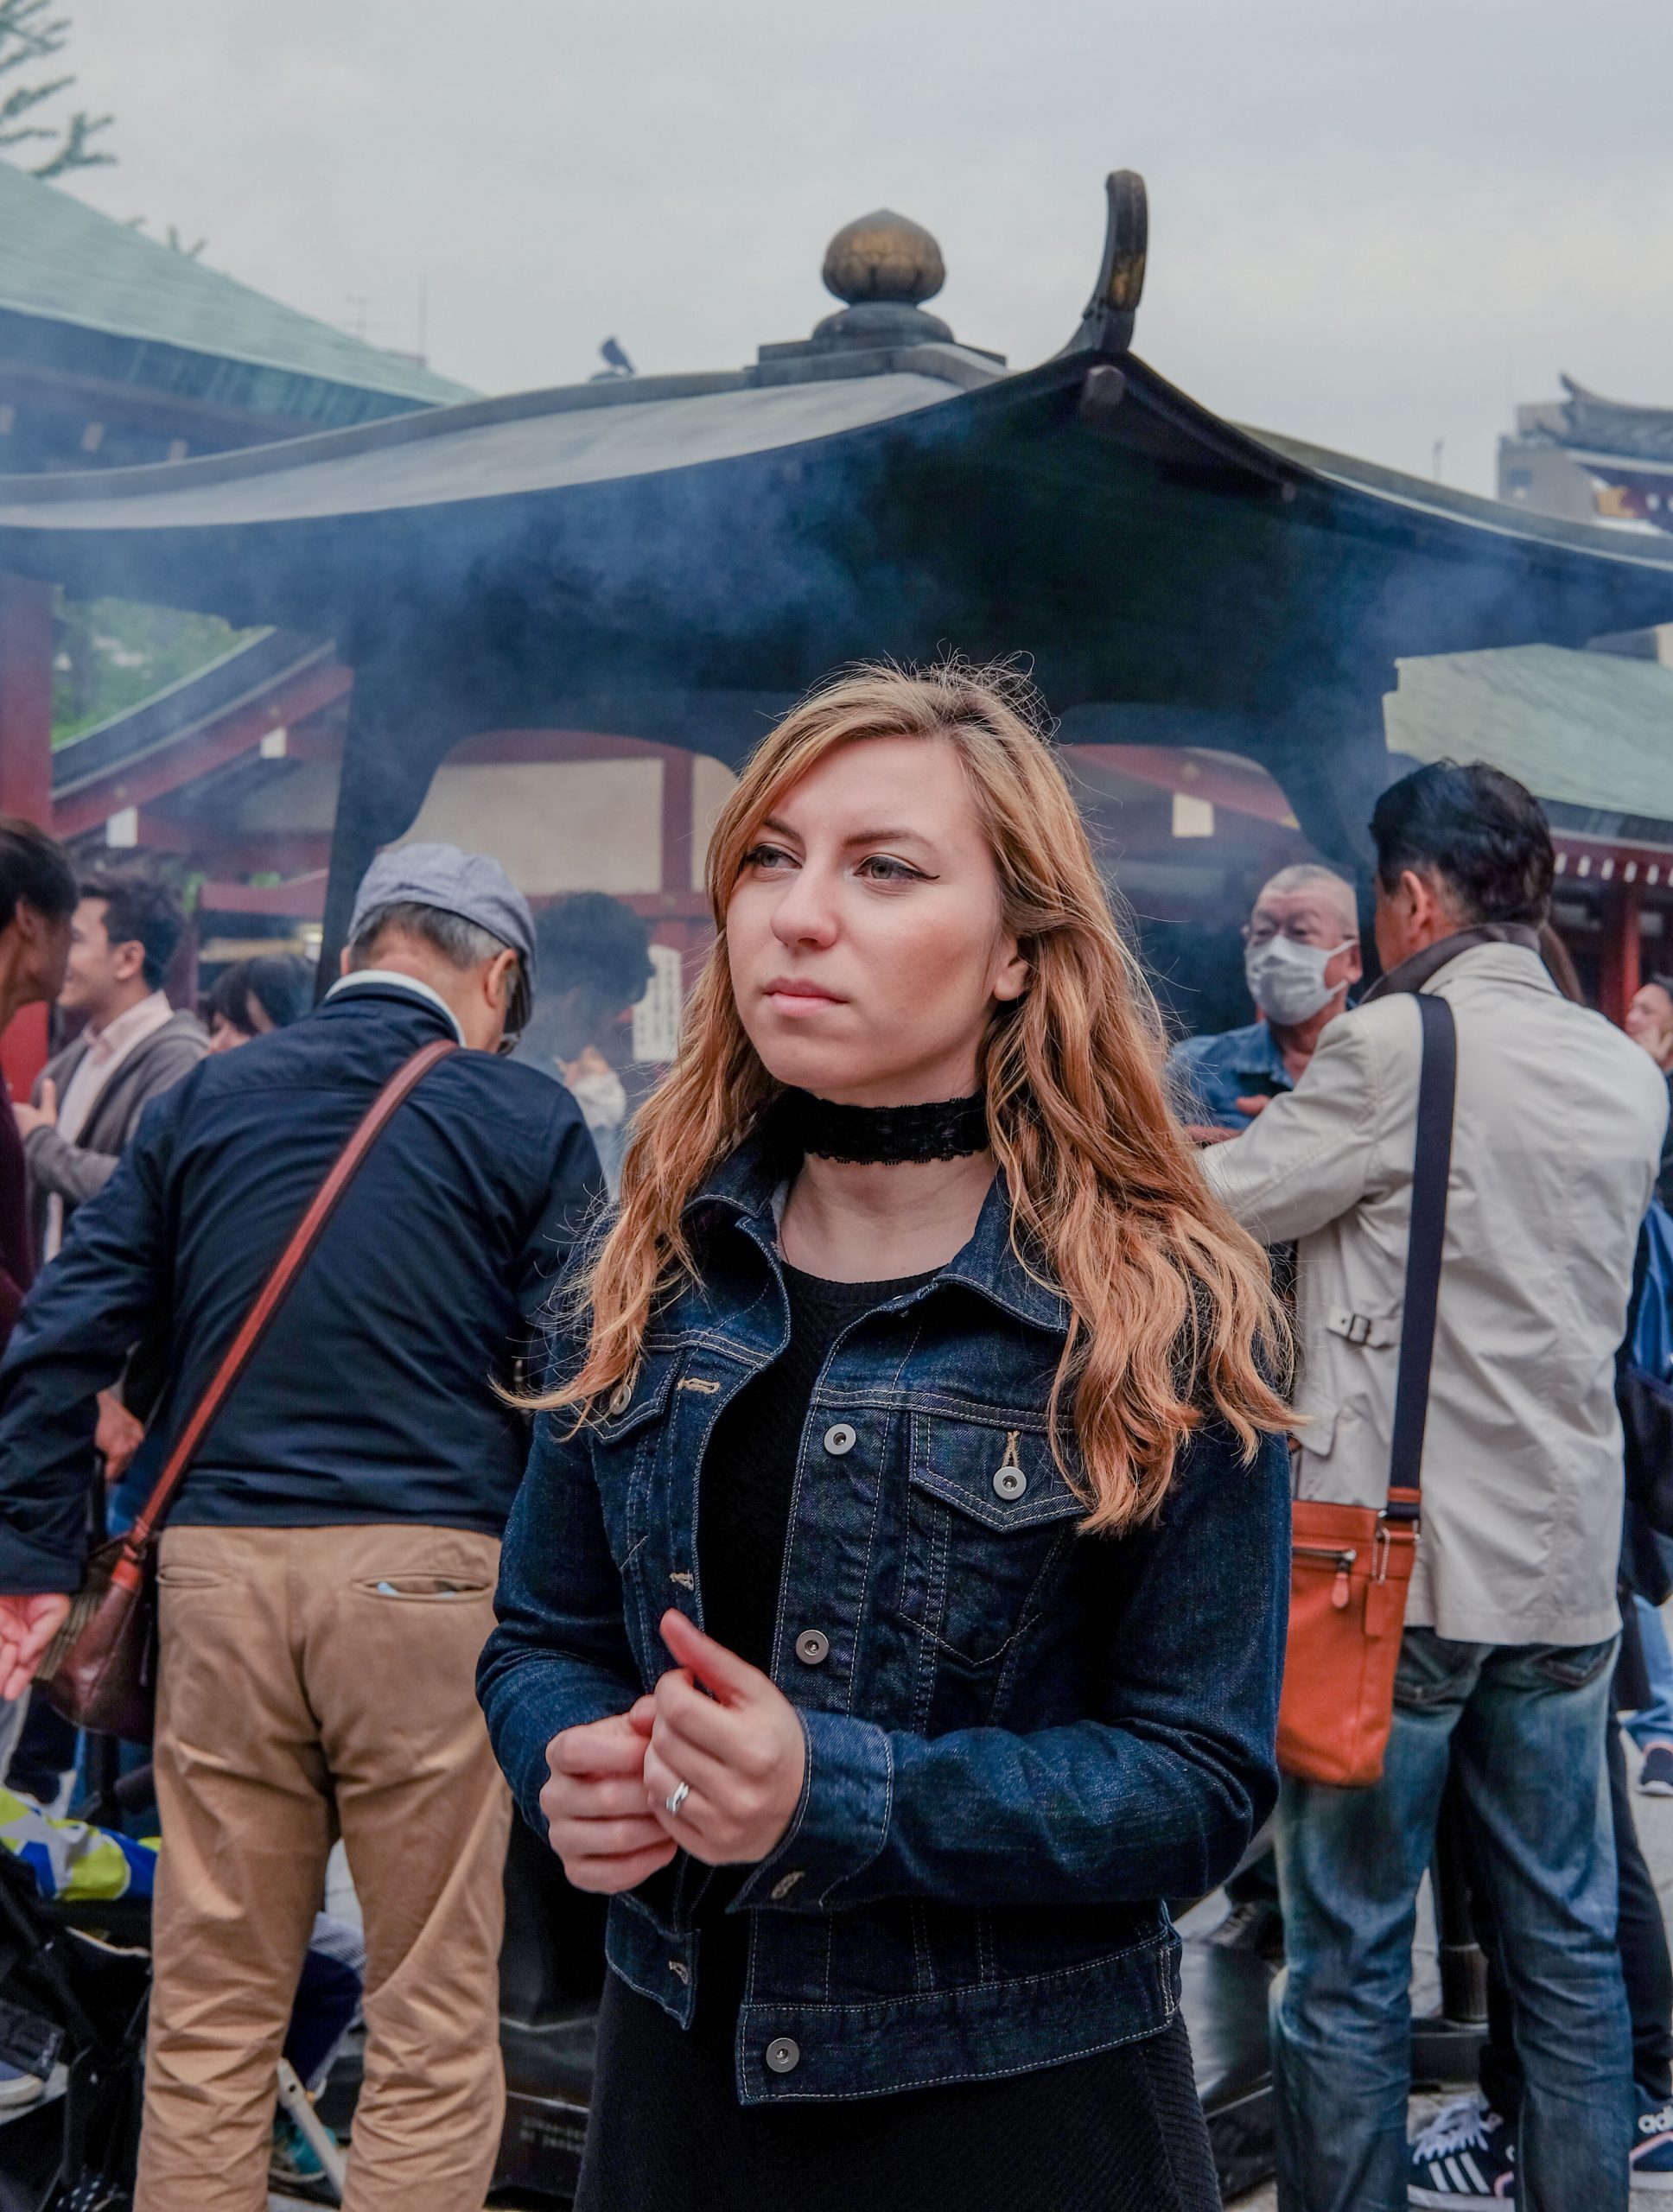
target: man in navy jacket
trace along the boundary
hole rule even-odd
[[[185,1422],[315,1191],[385,1082],[420,1048],[441,1038],[465,1046],[429,1071],[381,1135],[194,1460],[161,1543],[162,1636],[156,1767],[162,1830],[138,2212],[254,2212],[264,2204],[277,2058],[334,1834],[342,1834],[365,1914],[368,1950],[366,2082],[355,2124],[348,2201],[364,2212],[477,2212],[501,2129],[496,1975],[507,1808],[473,1694],[473,1663],[491,1625],[499,1534],[523,1466],[525,1427],[493,1388],[512,1376],[569,1247],[601,1192],[595,1152],[572,1098],[544,1075],[494,1055],[530,995],[534,941],[528,906],[493,861],[420,845],[376,861],[358,895],[344,976],[311,1016],[201,1065],[148,1109],[123,1166],[78,1215],[61,1255],[27,1304],[0,1377],[0,1695],[20,1693],[82,1574],[96,1393],[147,1329],[167,1332],[168,1379],[153,1427],[166,1440]]]

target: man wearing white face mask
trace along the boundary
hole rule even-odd
[[[1193,1129],[1234,1132],[1246,1128],[1270,1096],[1292,1089],[1306,1070],[1325,1027],[1345,1007],[1349,988],[1363,974],[1355,893],[1347,880],[1316,863],[1299,863],[1280,871],[1261,890],[1245,933],[1245,976],[1262,1020],[1230,1032],[1181,1040],[1170,1055],[1169,1071],[1180,1112]]]

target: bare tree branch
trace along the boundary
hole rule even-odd
[[[25,122],[41,105],[71,88],[77,80],[68,73],[48,80],[14,86],[0,103],[0,148],[46,142],[53,150],[27,172],[45,181],[73,170],[114,163],[116,156],[92,142],[111,124],[112,118],[77,111],[61,123]],[[48,13],[53,0],[0,0],[0,78],[47,59],[64,49],[71,29],[69,17]]]

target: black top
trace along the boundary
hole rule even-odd
[[[1031,2072],[849,2100],[741,2106],[729,2057],[684,2034],[659,2005],[610,1975],[600,2010],[596,2063],[576,2212],[1219,2212],[1221,2200],[1183,2018],[1141,2040]]]
[[[784,1353],[742,1389],[718,1420],[704,1456],[699,1500],[698,1547],[705,1631],[764,1672],[771,1672],[778,1602],[802,1435],[814,1386],[837,1338],[849,1325],[878,1306],[928,1281],[933,1272],[891,1281],[852,1283],[829,1281],[785,1265],[781,1268],[790,1304],[791,1338]]]
[[[882,1281],[852,1283],[830,1281],[782,1265],[790,1307],[791,1335],[786,1349],[740,1391],[719,1418],[703,1456],[698,1511],[698,1558],[705,1631],[764,1672],[771,1672],[778,1606],[798,1459],[812,1391],[836,1341],[849,1325],[883,1304],[928,1281],[932,1273]],[[741,1876],[722,1869],[713,1879],[698,1910],[703,1934],[696,2031],[711,2050],[729,2049],[744,1989],[748,1916],[724,1910]]]

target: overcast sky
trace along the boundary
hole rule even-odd
[[[1161,372],[1222,412],[1428,474],[1437,439],[1447,481],[1487,491],[1513,400],[1555,396],[1560,368],[1615,397],[1673,405],[1673,4],[1663,0],[67,0],[82,101],[115,112],[119,167],[72,178],[69,188],[106,212],[208,238],[206,261],[289,303],[397,346],[413,347],[423,278],[432,365],[488,392],[569,382],[592,372],[600,340],[615,334],[645,372],[735,365],[764,341],[800,337],[830,305],[817,280],[825,240],[843,220],[883,204],[913,215],[938,236],[951,276],[938,308],[961,338],[1032,365],[1071,334],[1097,269],[1106,170],[1135,166],[1150,186],[1152,255],[1136,347]]]

